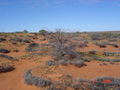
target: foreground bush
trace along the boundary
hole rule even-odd
[[[29,72],[32,70],[27,70],[24,74],[23,79],[24,77],[24,83],[28,85],[34,85],[40,87],[45,87],[51,85],[53,83],[51,81],[41,78],[40,78],[36,76],[31,76],[33,75]]]

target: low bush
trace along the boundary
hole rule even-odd
[[[23,77],[24,79],[24,83],[28,85],[34,85],[40,87],[45,87],[51,85],[53,83],[51,81],[41,78],[40,78],[36,76],[31,76],[33,75],[29,72],[32,70],[28,70],[24,73]]]
[[[10,51],[6,49],[0,48],[0,53],[9,53]]]
[[[43,29],[42,29],[38,31],[40,32],[39,33],[44,36],[46,36],[48,33],[49,32]]]
[[[96,54],[97,51],[96,50],[92,50],[88,52],[91,54]]]
[[[39,40],[41,41],[45,41],[47,39],[43,38],[41,39]]]
[[[55,86],[52,85],[50,86],[45,90],[64,90],[62,88],[58,88]]]
[[[120,79],[119,78],[107,77],[99,77],[94,80],[94,81],[90,86],[90,90],[115,90],[119,88],[120,84]]]
[[[22,42],[29,43],[30,43],[30,41],[26,39],[23,39]]]
[[[83,48],[81,47],[87,47],[87,44],[85,43],[80,43],[81,44],[77,47]]]
[[[71,63],[64,60],[61,60],[57,63],[62,65],[65,66],[69,63]]]
[[[17,43],[16,42],[12,42],[13,45],[17,45]]]
[[[18,49],[14,49],[13,52],[19,52],[19,50]]]
[[[114,61],[110,61],[110,64],[114,65]]]
[[[7,72],[14,70],[14,67],[10,65],[6,66],[0,66],[0,73]]]
[[[80,88],[81,85],[78,83],[76,83],[72,85],[71,88],[75,90],[81,90],[81,86]]]
[[[107,64],[106,63],[102,63],[98,65],[100,65],[100,66],[104,65],[107,66]]]
[[[105,62],[103,61],[108,62],[112,61],[115,62],[120,62],[120,59],[114,59],[104,58],[94,57],[93,55],[92,59],[101,61]]]
[[[34,35],[33,34],[32,39],[38,39],[36,35]]]
[[[99,46],[101,48],[106,48],[106,45],[102,43],[95,43],[95,45]]]
[[[12,41],[17,42],[22,42],[23,39],[21,38],[19,38],[16,36],[13,38],[8,39],[8,41],[11,41],[14,42]]]
[[[76,81],[79,82],[84,82],[86,80],[82,78],[77,78]]]
[[[103,38],[103,34],[101,33],[92,33],[91,35],[91,39],[94,40],[102,40]]]
[[[72,59],[78,57],[78,54],[73,50],[74,49],[69,46],[65,45],[56,45],[58,44],[54,45],[54,49],[52,53],[50,54],[56,57],[54,58],[61,60],[62,58],[66,58],[66,56],[70,56],[66,59],[70,59],[71,58]]]
[[[120,47],[116,44],[114,43],[111,43],[113,44],[109,44],[116,48]]]
[[[6,58],[10,60],[16,60],[12,57],[7,55],[0,54],[0,57]]]
[[[37,43],[33,43],[35,42],[31,43],[24,49],[28,52],[33,52],[38,50],[39,44]]]
[[[87,65],[83,62],[85,61],[80,60],[70,63],[77,67],[80,67],[85,66]]]
[[[0,38],[0,42],[6,41],[6,39],[1,37]]]
[[[103,55],[108,56],[113,56],[117,54],[116,52],[103,52]]]
[[[57,64],[53,61],[48,60],[47,62],[46,60],[46,65],[51,66],[55,65]]]

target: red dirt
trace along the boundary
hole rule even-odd
[[[24,84],[23,75],[26,70],[33,68],[37,66],[40,66],[45,64],[45,61],[50,59],[52,57],[46,56],[48,57],[42,57],[42,55],[40,59],[39,57],[37,62],[37,59],[36,61],[27,59],[23,60],[21,59],[18,61],[14,61],[13,64],[16,69],[10,72],[2,73],[0,73],[0,90],[42,90],[38,87]],[[103,65],[103,66],[98,65],[101,63],[104,63],[102,62],[92,60],[94,61],[88,62],[85,63],[88,65],[80,68],[74,67],[76,66],[70,65],[65,66],[59,65],[55,71],[59,74],[54,75],[56,76],[52,75],[49,77],[57,77],[57,75],[61,75],[58,73],[67,74],[73,77],[73,78],[77,78],[79,77],[87,79],[93,79],[97,77],[106,76],[116,77],[120,77],[120,62],[115,63],[115,65],[110,65],[112,64],[107,63],[107,66]],[[86,52],[92,50],[100,51],[100,52],[104,51],[111,52],[118,52],[118,48],[114,48],[111,46],[107,45],[107,48],[100,48],[92,43],[91,41],[88,45],[89,46],[82,49],[77,49],[78,51],[82,51]],[[7,45],[6,48],[12,47],[19,50],[19,52],[11,52],[5,55],[9,55],[13,57],[17,57],[20,56],[29,54],[25,52],[25,48],[28,44],[24,45],[20,47],[18,47],[11,45]],[[42,41],[39,40],[44,37],[39,37],[39,39],[35,39],[34,42],[41,44],[44,43],[48,43],[48,40]],[[6,42],[4,42],[0,44],[6,44]],[[120,48],[120,43],[117,43],[119,46]],[[1,57],[0,59],[2,59]]]

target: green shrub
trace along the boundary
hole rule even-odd
[[[48,34],[48,31],[47,31],[43,29],[39,30],[39,33],[44,36]]]
[[[23,30],[23,33],[28,33],[28,31],[27,30]]]

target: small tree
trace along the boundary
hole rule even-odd
[[[27,30],[23,30],[23,33],[28,33],[28,31]]]
[[[48,34],[48,31],[47,31],[43,29],[39,30],[39,33],[44,36]]]

